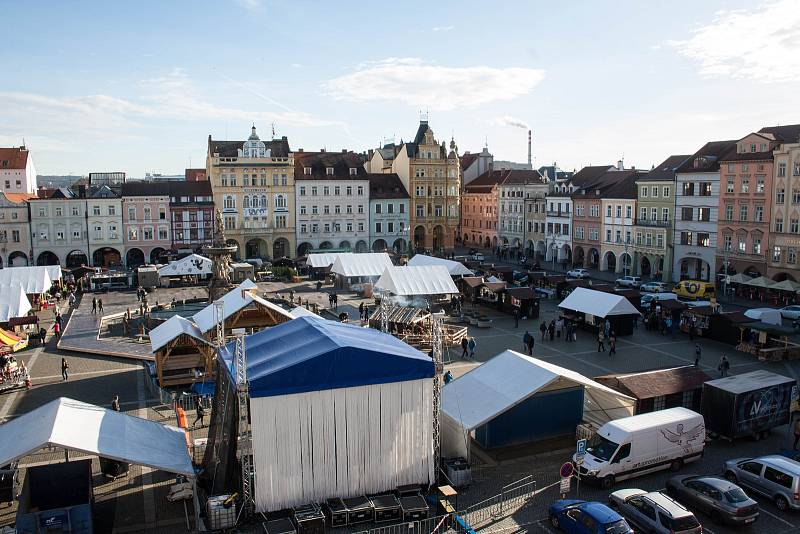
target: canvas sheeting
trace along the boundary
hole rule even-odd
[[[6,268],[0,270],[0,286],[12,286],[17,285],[21,286],[26,294],[42,294],[48,291],[52,286],[52,281],[46,267],[16,267],[14,268]]]
[[[208,275],[212,273],[212,260],[196,254],[192,254],[176,261],[171,262],[167,265],[159,268],[158,273],[160,277],[174,276],[203,275]]]
[[[52,282],[57,281],[62,279],[62,271],[60,265],[49,265],[45,266],[21,266],[15,267],[9,266],[4,269],[23,269],[29,272],[35,272],[39,270],[43,270],[47,272],[48,276]]]
[[[159,470],[194,477],[194,471],[187,448],[185,431],[177,428],[67,398],[61,397],[45,404],[0,426],[0,465],[5,465],[48,446],[53,446],[148,467]]]
[[[748,318],[768,324],[775,325],[782,325],[782,316],[780,310],[772,308],[752,308],[745,311],[744,315]]]
[[[768,288],[773,286],[777,283],[771,279],[767,278],[763,276],[760,276],[743,283],[746,285],[756,287]]]
[[[583,420],[599,426],[611,420],[634,415],[635,399],[618,392],[571,370],[510,350],[506,350],[446,385],[442,392],[442,446],[443,456],[461,456],[468,458],[470,432],[511,409],[537,393],[584,386],[584,403]]]
[[[292,317],[296,318],[305,316],[318,317],[318,315],[304,307],[298,306],[289,311]]]
[[[588,314],[602,318],[620,315],[639,315],[640,313],[627,299],[619,295],[579,287],[570,293],[559,305],[560,308]]]
[[[150,331],[151,351],[154,353],[177,337],[184,334],[192,337],[204,343],[208,343],[203,334],[194,322],[178,315],[174,315],[166,321]]]
[[[294,318],[288,311],[281,307],[266,300],[255,294],[250,290],[257,290],[257,285],[252,281],[248,279],[224,295],[221,299],[223,302],[223,320],[226,320],[237,312],[255,302],[264,307],[269,309],[279,315],[283,315],[289,320]],[[195,314],[191,319],[203,333],[207,332],[216,326],[215,307],[213,302]]]
[[[442,265],[446,267],[451,276],[474,276],[473,272],[461,263],[456,261],[420,254],[416,254],[409,260],[408,265],[413,266]]]
[[[307,255],[306,264],[312,268],[326,268],[331,267],[339,256],[350,255],[354,253],[316,253]]]
[[[389,291],[392,295],[402,296],[454,294],[458,294],[459,290],[455,285],[446,267],[441,265],[433,266],[413,266],[391,267],[385,270],[375,285],[375,290],[382,290]]]
[[[787,279],[783,280],[770,287],[771,290],[796,291],[800,289],[800,284]]]
[[[392,336],[376,330],[312,317],[301,317],[245,337],[245,348],[247,357],[250,398],[277,396],[316,391],[433,378],[434,366],[430,357]],[[235,345],[232,341],[220,352],[229,370]]]
[[[22,286],[18,285],[11,285],[9,286],[0,286],[0,322],[7,322],[13,318],[22,317],[26,316],[32,307],[28,298]]]
[[[393,266],[391,259],[387,253],[360,253],[358,254],[351,254],[339,255],[336,259],[331,268],[331,272],[347,278],[356,277],[379,277],[389,267]]]
[[[753,278],[749,276],[742,273],[738,273],[728,277],[728,283],[743,284],[749,282]]]

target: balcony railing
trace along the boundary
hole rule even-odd
[[[717,254],[721,256],[726,256],[730,258],[736,258],[754,260],[765,260],[766,256],[766,251],[762,253],[755,253],[743,251],[735,248],[729,249],[721,248],[717,248]]]
[[[552,211],[548,210],[547,212],[546,210],[546,215],[551,216],[556,216],[561,217],[559,216],[569,217],[571,213],[571,211]]]
[[[667,228],[672,226],[672,221],[668,220],[667,221],[650,219],[645,219],[637,218],[635,221],[635,225],[639,226],[654,227],[662,227]]]

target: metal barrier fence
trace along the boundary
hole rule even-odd
[[[465,533],[469,532],[455,520],[453,513],[416,521],[384,526],[358,532],[355,534],[433,534],[458,533]]]

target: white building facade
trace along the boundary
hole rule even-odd
[[[373,252],[380,252],[391,250],[401,254],[407,252],[410,229],[409,207],[410,203],[409,195],[399,178],[395,173],[389,174],[369,174],[370,187],[369,208],[370,247]]]
[[[546,200],[545,227],[545,260],[551,262],[568,263],[572,256],[572,237],[571,233],[573,212],[573,202],[571,196],[574,187],[567,181],[556,182],[553,187],[553,192],[547,195]]]
[[[13,266],[24,266],[31,265],[31,240],[27,201],[25,197],[35,197],[34,195],[4,193],[0,195],[0,267]]]
[[[92,265],[98,267],[120,267],[123,263],[123,256],[124,246],[122,220],[122,198],[107,186],[103,186],[93,190],[87,199],[88,244]]]
[[[526,231],[525,198],[541,198],[548,190],[548,186],[538,171],[514,169],[512,170],[502,170],[503,176],[498,184],[498,223],[497,228],[498,242],[520,252],[524,248]]]
[[[89,264],[89,251],[86,227],[86,199],[78,197],[69,189],[56,189],[49,198],[30,199],[30,224],[32,236],[32,265],[61,265],[69,268]]]
[[[36,171],[30,151],[24,146],[19,147],[5,148],[0,148],[0,192],[17,193],[24,193],[35,194],[37,189],[37,176]]]

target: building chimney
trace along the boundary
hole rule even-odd
[[[531,169],[532,167],[532,133],[530,129],[528,132],[528,164]]]
[[[617,170],[621,171],[624,170],[624,164],[622,159],[619,159],[617,163]]]

